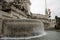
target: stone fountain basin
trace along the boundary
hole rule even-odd
[[[3,33],[5,37],[4,38],[4,39],[8,37],[10,40],[10,38],[15,39],[15,38],[18,39],[28,39],[33,38],[40,37],[46,34],[44,31],[44,26],[41,20],[35,19],[5,19],[3,20],[4,24],[4,27],[3,25],[4,31],[3,29],[4,33]]]

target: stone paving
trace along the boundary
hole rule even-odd
[[[60,40],[60,32],[58,31],[47,31],[47,35],[46,35],[42,37],[31,39],[27,39],[30,40]],[[19,40],[21,40],[20,38]],[[24,40],[26,40],[25,38]],[[10,39],[9,38],[9,40],[10,40]]]
[[[45,36],[40,38],[30,39],[31,40],[60,40],[60,32],[56,31],[47,31],[47,35],[45,35]]]

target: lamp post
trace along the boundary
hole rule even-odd
[[[47,0],[45,0],[45,13],[47,18],[48,18],[52,17],[51,16],[50,17],[51,13],[50,9],[47,9]]]
[[[47,6],[47,1],[45,0],[45,14],[48,15]]]

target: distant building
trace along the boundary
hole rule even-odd
[[[55,26],[55,19],[49,19],[46,15],[40,14],[32,14],[32,19],[37,19],[41,20],[44,24],[45,29],[51,28]],[[48,14],[48,16],[49,16],[49,15]]]
[[[60,29],[60,17],[56,16],[55,17],[56,21],[55,26],[56,29]]]

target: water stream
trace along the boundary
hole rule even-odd
[[[15,39],[16,40],[21,39],[19,40],[24,39],[29,39],[34,38],[41,37],[47,34],[45,33],[44,29],[44,25],[41,20],[29,19],[22,19],[16,20],[14,19],[10,20],[6,20],[5,18],[4,23],[4,37],[0,38],[2,39],[6,39],[4,40],[12,39],[10,40]],[[13,36],[12,37],[12,35],[13,35]]]

